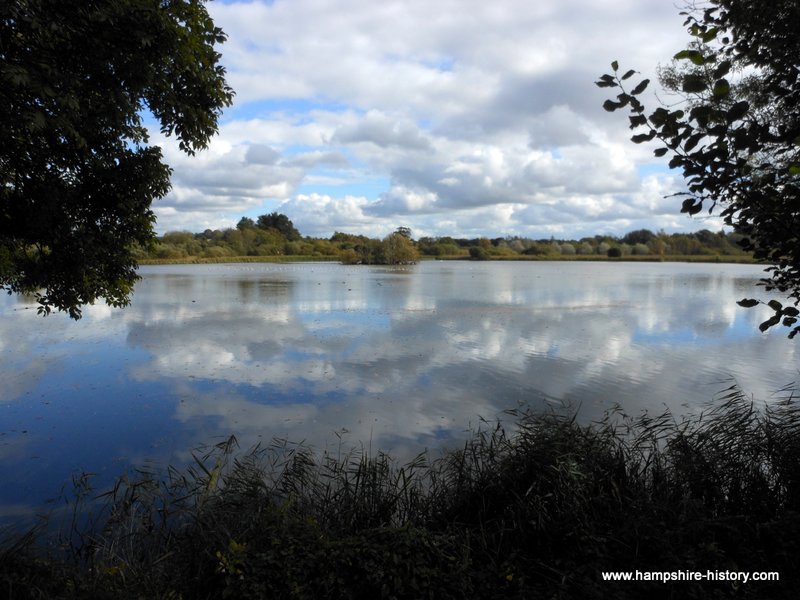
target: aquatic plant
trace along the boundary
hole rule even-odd
[[[282,439],[241,452],[234,437],[195,452],[191,467],[161,474],[141,469],[119,479],[111,490],[92,497],[91,519],[73,518],[60,535],[62,555],[33,533],[6,541],[0,552],[0,586],[14,598],[517,598],[542,597],[575,598],[704,597],[788,598],[798,584],[800,556],[800,407],[789,389],[781,400],[759,405],[733,385],[704,412],[678,418],[669,412],[630,416],[615,408],[597,422],[582,423],[576,411],[562,409],[540,414],[524,407],[511,411],[498,423],[480,422],[464,445],[436,457],[426,452],[401,465],[387,454],[359,448],[320,452]],[[663,583],[603,581],[602,571],[778,571],[781,581],[732,585],[729,581]],[[79,477],[75,502],[87,500],[87,480]]]

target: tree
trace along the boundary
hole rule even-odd
[[[418,252],[408,237],[399,232],[395,232],[385,237],[381,244],[380,253],[382,258],[381,262],[385,264],[407,264],[415,262],[418,257]]]
[[[648,244],[652,239],[656,237],[654,233],[647,229],[640,229],[628,233],[622,238],[622,242],[630,245],[641,244]]]
[[[404,237],[409,240],[413,239],[412,238],[412,231],[409,227],[403,226],[401,226],[396,229],[395,233],[396,233]]]
[[[253,220],[249,217],[243,216],[239,221],[236,226],[238,230],[251,229],[255,228],[255,224]]]
[[[292,241],[298,240],[302,237],[299,232],[294,226],[292,222],[286,215],[275,212],[265,215],[259,216],[256,223],[258,228],[265,229],[275,229],[286,237],[287,240]]]
[[[112,306],[125,306],[137,277],[133,247],[153,243],[155,218],[150,208],[152,201],[164,196],[170,189],[170,168],[163,163],[160,148],[149,146],[143,115],[146,110],[159,122],[162,134],[176,136],[181,150],[191,155],[206,147],[217,126],[222,109],[231,104],[233,93],[226,83],[215,46],[226,40],[223,31],[213,25],[202,0],[90,0],[75,4],[61,0],[19,0],[0,3],[0,289],[37,295],[41,314],[56,309],[78,319],[82,306],[101,297]]]
[[[489,260],[490,257],[488,252],[485,247],[481,246],[469,246],[469,255],[472,260]]]
[[[800,301],[800,89],[800,4],[795,0],[710,0],[706,9],[688,8],[685,23],[693,41],[674,58],[686,66],[669,71],[665,83],[683,94],[680,106],[661,106],[648,114],[639,97],[650,82],[645,78],[628,91],[625,82],[636,74],[632,69],[620,74],[618,62],[612,62],[613,74],[602,75],[597,86],[621,89],[615,100],[608,99],[603,106],[608,111],[628,108],[631,129],[642,131],[631,138],[636,144],[658,139],[662,145],[654,151],[656,156],[670,155],[669,167],[681,169],[688,185],[681,211],[694,216],[705,208],[710,212],[718,208],[726,224],[743,235],[740,245],[766,264],[769,277],[760,280],[765,289],[783,292],[794,306],[786,306],[774,299],[766,303],[748,298],[738,303],[746,307],[767,304],[775,313],[760,325],[762,332],[780,323],[791,328],[790,338],[799,333],[797,305]]]

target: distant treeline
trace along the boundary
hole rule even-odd
[[[277,213],[272,213],[253,219],[244,216],[234,228],[201,232],[171,231],[156,239],[150,248],[137,248],[139,260],[224,259],[228,258],[296,256],[336,259],[348,264],[401,264],[414,262],[422,256],[447,258],[462,257],[477,260],[531,257],[535,258],[598,257],[618,258],[632,256],[670,257],[730,257],[747,256],[738,243],[742,238],[741,234],[703,230],[692,233],[669,234],[642,229],[632,231],[621,237],[602,235],[577,239],[532,239],[516,236],[484,238],[423,237],[413,241],[410,228],[400,227],[382,239],[339,232],[334,233],[329,239],[302,236],[287,216]]]

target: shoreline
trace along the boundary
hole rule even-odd
[[[667,255],[661,256],[647,255],[618,257],[612,258],[598,255],[554,256],[519,255],[513,256],[491,256],[484,260],[477,261],[466,255],[452,255],[448,256],[421,256],[418,261],[464,261],[479,262],[502,261],[560,262],[664,262],[739,264],[761,264],[750,255]],[[137,261],[140,266],[186,264],[213,264],[258,263],[317,262],[341,262],[340,257],[327,255],[318,256],[302,255],[273,255],[268,256],[199,257],[195,256],[162,259],[154,258],[141,259]]]

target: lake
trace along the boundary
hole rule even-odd
[[[735,380],[756,399],[768,401],[797,378],[799,342],[786,339],[786,329],[759,334],[757,324],[769,316],[768,308],[740,309],[734,301],[764,294],[752,287],[763,271],[755,265],[656,263],[511,262],[428,262],[398,268],[337,265],[326,263],[143,266],[131,306],[121,310],[99,305],[86,308],[83,320],[74,323],[63,314],[40,318],[30,298],[0,296],[0,473],[0,517],[11,519],[28,516],[80,470],[96,473],[98,485],[105,485],[131,464],[157,467],[188,462],[192,448],[235,434],[243,447],[278,437],[320,448],[361,444],[405,459],[425,448],[436,449],[460,443],[467,428],[525,402],[542,409],[565,402],[579,408],[581,419],[593,419],[617,403],[628,413],[697,410]]]

